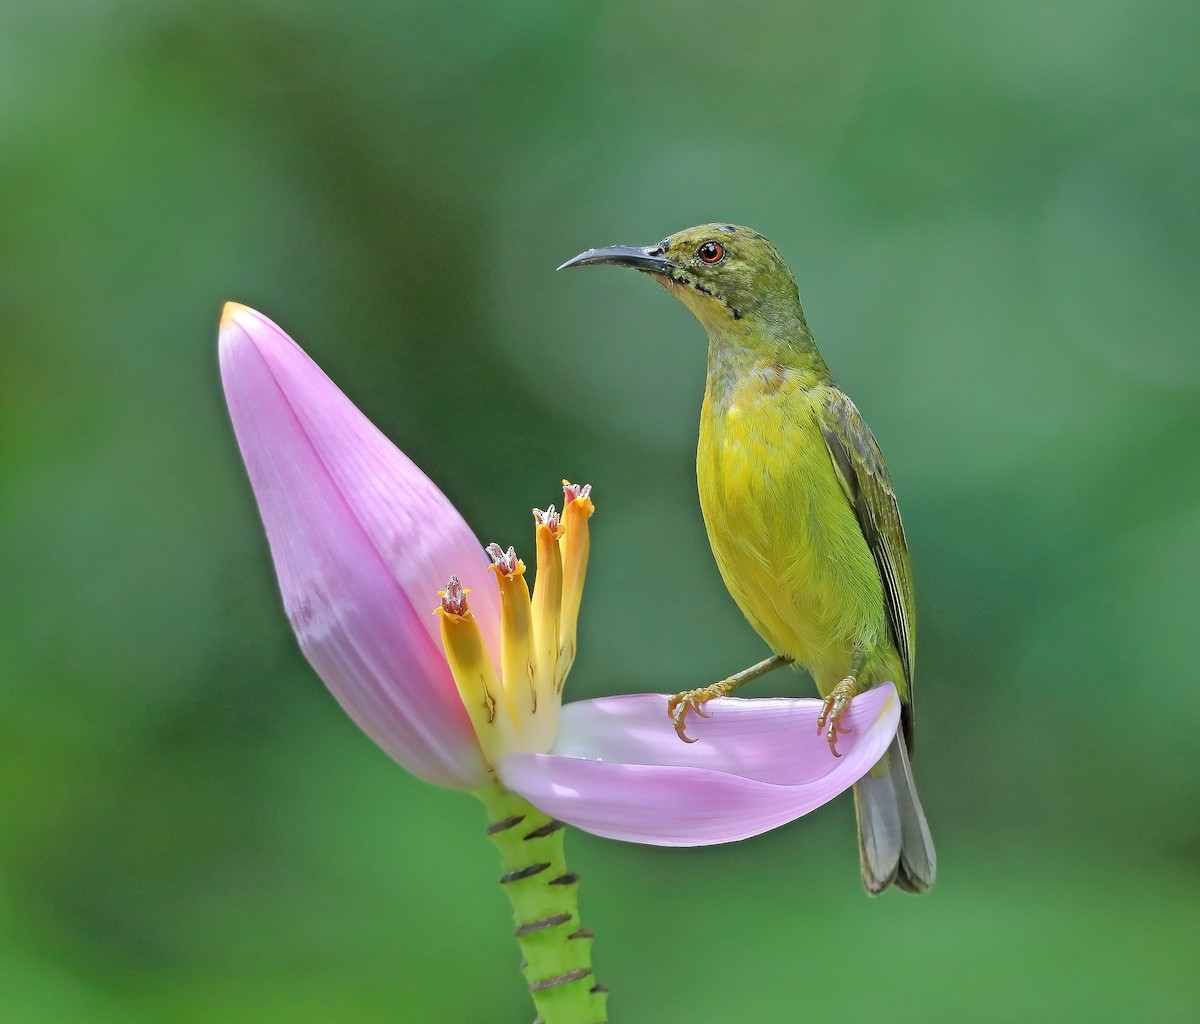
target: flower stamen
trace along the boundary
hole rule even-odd
[[[507,706],[504,714],[497,714],[497,707],[502,691],[477,622],[470,608],[467,598],[469,591],[457,576],[451,576],[446,588],[438,593],[442,601],[434,613],[439,615],[443,648],[464,707],[471,721],[485,758],[492,764],[498,754],[514,748],[514,729],[511,714]]]
[[[469,591],[455,575],[439,594],[442,641],[448,663],[486,760],[494,765],[498,756],[507,752],[545,753],[551,750],[558,732],[562,687],[574,657],[576,624],[588,554],[588,518],[593,510],[589,485],[579,486],[564,482],[566,505],[561,515],[554,505],[534,510],[538,570],[531,597],[525,566],[512,545],[506,549],[493,542],[486,547],[500,596],[500,652],[498,677],[468,601]],[[569,580],[563,569],[569,563]]]
[[[560,518],[552,504],[546,511],[534,509],[536,543],[537,547],[537,574],[532,603],[534,642],[535,685],[542,700],[560,703],[560,690],[555,677],[559,645],[562,598],[562,564],[558,538],[561,532]]]
[[[594,505],[590,498],[591,484],[577,485],[563,479],[564,501],[562,528],[558,531],[562,570],[562,593],[556,661],[554,672],[555,685],[559,692],[574,661],[576,651],[577,625],[590,548],[589,518],[594,511]]]
[[[538,696],[534,682],[532,659],[532,631],[529,589],[524,577],[526,567],[511,545],[506,551],[493,542],[485,548],[493,563],[490,568],[495,574],[501,598],[501,674],[504,697],[517,732],[521,735],[530,716],[538,712]],[[521,706],[518,698],[521,693],[527,694],[526,706]]]

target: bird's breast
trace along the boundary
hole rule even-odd
[[[789,655],[820,677],[847,671],[853,642],[872,626],[863,619],[882,619],[882,596],[874,563],[832,465],[820,426],[824,392],[793,379],[770,365],[714,388],[711,378],[702,413],[697,466],[701,505],[714,554],[727,587],[753,626],[776,652]]]

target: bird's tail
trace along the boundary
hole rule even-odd
[[[917,794],[902,731],[898,731],[885,757],[854,788],[862,883],[869,894],[876,895],[894,883],[906,892],[920,893],[932,886],[936,875],[936,856],[928,825]]]

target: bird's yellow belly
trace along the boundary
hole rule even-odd
[[[811,672],[823,693],[849,672],[854,649],[874,650],[886,634],[882,589],[874,561],[834,470],[816,416],[815,397],[786,388],[744,393],[718,407],[707,396],[702,417],[697,469],[701,504],[715,558],[727,587],[750,622],[776,653],[788,655]]]

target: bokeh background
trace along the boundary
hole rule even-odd
[[[1199,7],[1189,0],[1059,2],[489,3],[95,0],[38,5],[0,6],[0,1013],[8,1021],[515,1022],[532,1018],[479,805],[409,778],[353,728],[300,657],[290,636],[215,374],[216,319],[225,298],[253,304],[288,328],[348,392],[453,497],[483,537],[530,546],[528,507],[554,500],[561,475],[593,482],[599,505],[574,696],[696,686],[765,653],[722,588],[703,534],[692,467],[706,346],[685,310],[638,275],[603,270],[555,276],[560,261],[593,244],[648,243],[697,221],[744,221],[771,236],[792,264],[827,361],[873,425],[896,475],[914,557],[921,617],[918,777],[942,858],[941,880],[927,898],[861,894],[848,798],[768,836],[722,849],[665,852],[572,835],[568,845],[614,1021],[1192,1021],[1200,1019],[1200,695],[1195,666],[1200,558]],[[808,693],[802,676],[775,675],[753,692]]]

